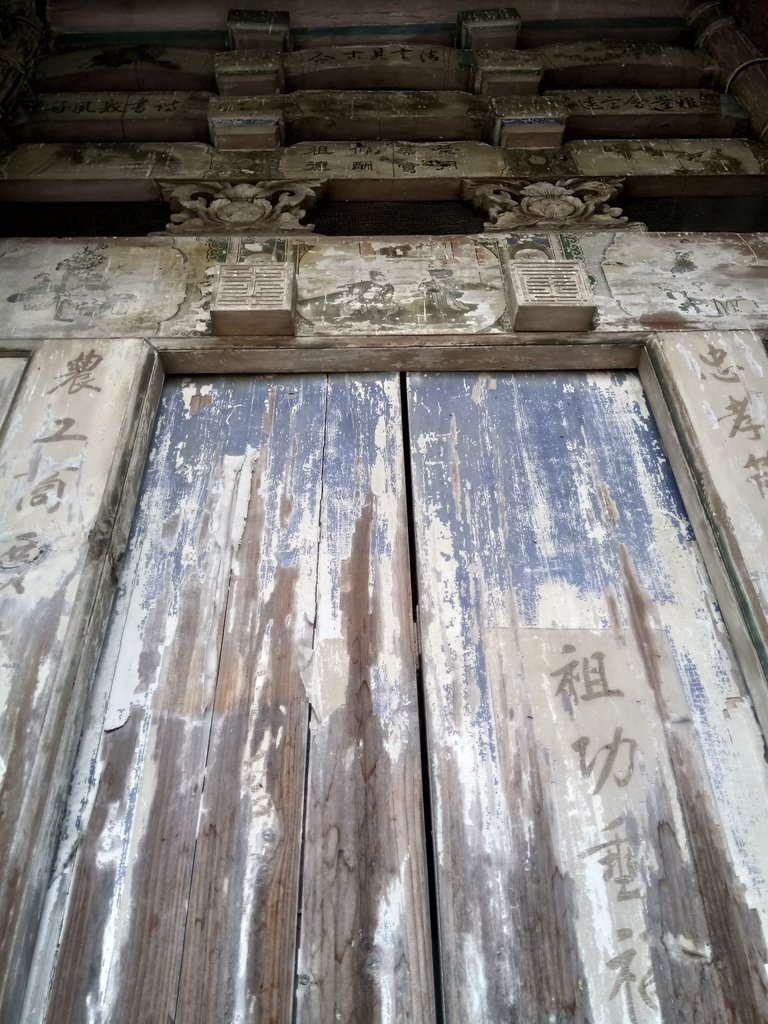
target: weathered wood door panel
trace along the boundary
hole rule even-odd
[[[635,374],[556,374],[411,376],[408,381],[413,495],[406,492],[399,382],[395,376],[210,379],[168,384],[81,747],[24,1022],[390,1022],[435,1020],[428,900],[436,902],[446,1021],[594,1024],[757,1024],[768,1019],[764,931],[768,913],[766,769],[760,735]],[[406,501],[413,500],[426,721],[418,720]],[[419,725],[427,733],[436,878],[427,881]]]
[[[296,1020],[308,1024],[365,1024],[375,1021],[421,1024],[434,1019],[434,991],[429,924],[415,659],[399,384],[396,375],[382,379],[330,377],[323,477],[322,520],[313,656],[304,675],[312,705]]]
[[[766,771],[761,740],[713,597],[635,374],[422,375],[408,378],[420,622],[435,845],[440,945],[447,1021],[600,1024],[705,1021],[712,1024],[757,1024],[768,1019],[766,980]]]
[[[293,1015],[301,875],[303,871],[301,1020],[430,1021],[433,1001],[420,770],[398,384],[392,376],[355,379],[314,377],[281,379],[226,378],[168,383],[83,740],[28,1008],[28,1020],[56,1022],[289,1022]]]

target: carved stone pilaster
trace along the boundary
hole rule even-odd
[[[544,228],[558,230],[613,228],[644,228],[639,222],[630,223],[619,207],[609,205],[622,189],[623,180],[586,180],[571,178],[551,182],[522,179],[506,181],[479,181],[463,180],[461,197],[490,216],[484,227],[486,231],[514,231],[524,228]]]
[[[239,183],[220,181],[201,181],[182,184],[161,182],[163,197],[171,206],[171,220],[165,231],[174,234],[223,233],[232,234],[279,234],[314,231],[314,225],[301,223],[307,210],[313,207],[325,188],[325,181],[270,181]]]

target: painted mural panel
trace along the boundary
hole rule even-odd
[[[768,1015],[768,993],[764,973],[768,916],[768,833],[763,812],[768,786],[762,740],[701,561],[635,374],[411,375],[409,397],[421,634],[436,857],[439,926],[447,1021],[566,1020],[583,1024],[655,1024],[694,1019],[720,1024],[759,1024]]]
[[[3,311],[9,313],[19,337],[36,337],[49,326],[57,327],[61,336],[126,335],[129,323],[135,333],[156,333],[161,323],[176,314],[184,298],[186,287],[186,269],[180,252],[169,248],[147,250],[137,245],[118,245],[103,240],[90,243],[44,242],[32,251],[23,243],[9,243],[0,256]]]
[[[628,318],[652,329],[675,329],[694,319],[700,326],[746,328],[754,319],[765,324],[768,318],[768,244],[763,236],[679,235],[661,236],[643,233],[633,234],[631,240],[617,233],[604,250],[600,263],[608,289],[619,311]],[[611,319],[610,307],[604,315]]]
[[[10,240],[0,243],[0,344],[11,348],[15,339],[152,336],[167,338],[212,336],[210,311],[215,267],[221,262],[293,261],[296,265],[299,298],[297,336],[510,334],[504,266],[507,259],[581,259],[593,284],[598,310],[593,326],[596,331],[768,328],[768,240],[763,235],[662,235],[645,232],[607,231],[563,234],[541,231],[462,237],[385,237],[366,239],[238,237],[157,237],[144,240]]]
[[[436,333],[455,332],[478,333],[498,327],[507,307],[497,248],[494,242],[471,239],[410,241],[395,239],[371,241],[342,241],[309,247],[299,255],[299,314],[318,333]]]

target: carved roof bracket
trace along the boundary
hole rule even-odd
[[[484,226],[485,231],[514,231],[524,228],[544,228],[558,230],[617,228],[646,229],[641,222],[630,222],[619,207],[611,205],[623,187],[624,179],[594,179],[568,178],[555,181],[538,181],[534,179],[521,179],[488,181],[462,180],[461,197],[489,215],[489,219]]]
[[[314,231],[314,225],[302,223],[307,211],[312,208],[325,190],[326,180],[317,180],[297,182],[284,180],[241,183],[224,181],[160,182],[163,198],[171,207],[171,219],[165,230],[171,234],[223,233],[230,234],[277,234]]]

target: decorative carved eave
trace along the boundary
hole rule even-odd
[[[0,122],[7,122],[26,85],[36,55],[44,36],[44,24],[30,11],[19,10],[11,13],[6,10],[0,17]],[[0,124],[0,139],[5,135],[4,124]]]
[[[163,199],[171,205],[171,220],[166,229],[170,234],[194,234],[213,231],[234,234],[312,232],[315,225],[301,223],[307,210],[313,207],[325,188],[325,181],[268,181],[241,183],[222,181],[199,181],[181,184],[161,182]]]
[[[551,230],[563,230],[607,228],[634,228],[643,230],[646,226],[639,222],[630,222],[619,207],[609,205],[623,188],[623,179],[589,180],[570,178],[554,182],[523,179],[496,182],[463,180],[461,196],[490,216],[484,227],[486,231],[514,231],[523,228],[545,228]]]

